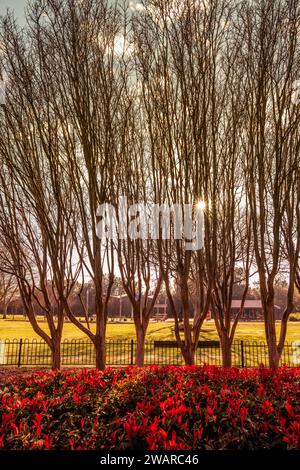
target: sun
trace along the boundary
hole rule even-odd
[[[204,210],[206,206],[206,205],[205,201],[201,200],[196,203],[198,204],[196,204],[198,209],[200,210]]]

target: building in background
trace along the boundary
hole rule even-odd
[[[250,300],[246,299],[244,304],[244,308],[240,318],[241,321],[263,321],[263,315],[262,304],[261,300]],[[242,300],[232,300],[231,307],[231,313],[233,317],[237,314],[241,307]],[[279,321],[282,317],[283,312],[281,308],[277,305],[275,305],[274,308],[275,319]]]

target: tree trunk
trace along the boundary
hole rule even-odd
[[[139,367],[143,367],[144,365],[145,351],[145,334],[144,330],[140,327],[136,329],[136,337],[137,341],[136,352],[136,365]]]
[[[220,339],[221,341],[222,361],[223,368],[224,367],[231,367],[232,365],[231,345],[231,344],[230,340],[226,334],[223,334]]]
[[[102,331],[97,335],[96,336],[95,344],[96,356],[96,369],[103,370],[105,369],[106,365],[106,354],[105,335],[105,331],[106,330]]]
[[[195,352],[193,347],[191,346],[193,345],[188,345],[187,347],[186,345],[184,351],[182,351],[183,357],[184,357],[185,365],[195,365]]]
[[[52,345],[52,370],[59,370],[61,367],[61,338],[59,337],[54,339],[53,338]]]
[[[188,287],[186,282],[182,282],[181,289],[181,295],[183,315],[184,331],[184,338],[185,346],[183,351],[182,351],[184,359],[186,365],[195,365],[195,352],[193,347],[192,330],[190,323],[189,295],[188,291]]]
[[[7,305],[4,306],[3,315],[3,319],[6,319],[7,317]]]
[[[278,369],[279,365],[280,357],[277,347],[276,330],[274,315],[274,306],[273,302],[266,303],[265,312],[265,324],[266,338],[268,347],[269,365],[270,368]]]
[[[276,335],[275,335],[271,332],[269,332],[269,336],[267,339],[268,349],[269,363],[269,367],[271,368],[278,369],[280,360],[280,355],[278,352],[276,341]]]

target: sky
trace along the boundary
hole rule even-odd
[[[29,0],[0,0],[0,16],[5,14],[8,8],[12,10],[14,10],[16,17],[20,19],[22,23],[22,19],[24,19],[24,10]],[[136,3],[140,4],[138,0],[132,0],[128,3],[135,6]]]
[[[25,15],[24,14],[24,10],[26,3],[27,5],[27,0],[0,0],[0,15],[2,15],[6,13],[7,8],[9,8],[12,10],[14,10],[17,17],[20,18]]]

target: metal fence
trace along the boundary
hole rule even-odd
[[[33,339],[14,339],[12,340],[0,340],[0,367],[37,367],[46,367],[51,366],[51,351],[44,341]],[[93,344],[87,339],[64,339],[61,345],[61,366],[95,366],[95,350]],[[256,367],[261,364],[268,365],[268,349],[266,344],[261,342],[235,341],[232,346],[232,366],[241,367]],[[158,341],[145,342],[145,365],[183,365],[184,363],[180,349],[175,341]],[[117,366],[135,365],[136,340],[109,340],[106,344],[106,365]],[[200,341],[196,353],[196,364],[222,365],[222,355],[219,341]],[[281,360],[281,365],[294,366],[300,365],[300,343],[285,344]]]

